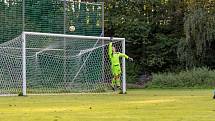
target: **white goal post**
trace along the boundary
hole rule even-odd
[[[109,37],[84,36],[46,33],[28,32],[23,32],[22,35],[12,40],[2,44],[0,44],[0,65],[0,95],[6,95],[22,93],[23,95],[34,94],[50,94],[69,93],[73,93],[77,92],[80,93],[87,92],[94,93],[105,92],[110,90],[110,86],[112,77],[109,57],[108,56],[108,45],[111,38]],[[125,38],[113,38],[113,47],[114,45],[119,52],[125,53]],[[122,58],[122,83],[123,93],[126,93],[126,83],[125,60],[126,59]]]

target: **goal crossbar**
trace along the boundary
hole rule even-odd
[[[124,38],[117,38],[113,37],[115,38],[109,37],[104,37],[90,36],[75,35],[60,34],[46,33],[32,32],[23,32],[24,35],[34,35],[43,36],[58,37],[72,38],[79,39],[87,39],[92,40],[96,39],[99,40],[97,39],[102,40],[112,40],[110,39],[115,40],[121,40],[122,41],[126,39]]]

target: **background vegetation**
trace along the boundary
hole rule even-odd
[[[209,83],[208,81],[215,81],[213,74],[215,67],[215,0],[83,0],[81,1],[96,2],[105,2],[105,36],[114,36],[126,38],[126,53],[135,59],[135,63],[127,63],[128,82],[145,87],[199,87],[208,85],[207,87],[215,86],[213,83]],[[32,11],[27,11],[27,13],[35,12],[36,13],[41,12],[41,16],[34,16],[28,15],[27,19],[31,22],[26,26],[34,30],[34,24],[43,26],[43,23],[47,26],[47,21],[51,25],[55,24],[54,28],[45,28],[44,32],[55,30],[55,28],[60,29],[61,34],[63,30],[62,20],[63,16],[62,4],[56,0],[52,0],[52,5],[47,6],[50,1],[46,0],[41,1],[35,0],[25,0],[29,2],[27,4],[38,3],[30,5],[32,7]],[[3,36],[10,36],[8,40],[22,32],[22,8],[22,4],[21,0],[9,0],[6,5],[5,0],[0,0],[0,23],[2,21],[7,22],[0,25],[0,40],[4,40]],[[80,14],[71,16],[76,16],[74,20],[76,22],[80,22],[78,18],[79,16],[84,18],[84,9],[81,9]],[[99,16],[99,8],[95,8],[88,6],[89,9],[98,9],[98,13],[87,13],[94,18],[94,16]],[[87,28],[95,28],[99,34],[99,28],[96,24],[91,26],[83,25]],[[50,10],[49,15],[49,19],[44,15],[43,11],[47,11],[46,9]],[[89,30],[85,29],[81,34],[88,32]],[[199,75],[203,81],[199,84]],[[187,77],[186,79],[182,79],[182,77]],[[95,23],[93,18],[91,21]],[[57,8],[56,12],[53,11]],[[8,21],[12,19],[13,21]]]
[[[213,86],[206,81],[215,81],[214,77],[211,76],[215,73],[210,70],[215,68],[215,26],[215,0],[108,0],[106,3],[106,10],[107,12],[106,17],[107,21],[106,26],[106,36],[116,36],[125,37],[127,41],[127,52],[130,56],[135,58],[135,64],[128,64],[128,70],[136,70],[134,71],[128,71],[129,78],[129,82],[145,84],[149,78],[153,79],[151,83],[147,84],[148,87],[207,87]],[[202,80],[200,84],[199,76]]]

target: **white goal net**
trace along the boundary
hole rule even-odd
[[[91,92],[95,93],[108,91],[110,88],[111,79],[112,77],[110,67],[110,62],[108,56],[108,45],[110,41],[110,37],[99,37],[87,36],[69,35],[57,34],[43,33],[27,32],[23,32],[23,34],[16,38],[0,45],[0,95],[16,94],[21,93],[25,95],[30,94],[56,94],[60,93]],[[113,45],[118,49],[116,50],[125,53],[125,38],[113,38]],[[123,92],[126,92],[125,85],[125,61],[126,60],[122,59],[122,67],[123,72],[122,76],[123,84]]]

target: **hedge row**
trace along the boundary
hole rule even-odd
[[[150,88],[214,88],[215,86],[215,70],[211,70],[207,68],[203,67],[205,68],[195,68],[190,70],[182,71],[178,73],[169,73],[171,72],[165,73],[153,74],[153,79],[145,85],[145,87]]]

